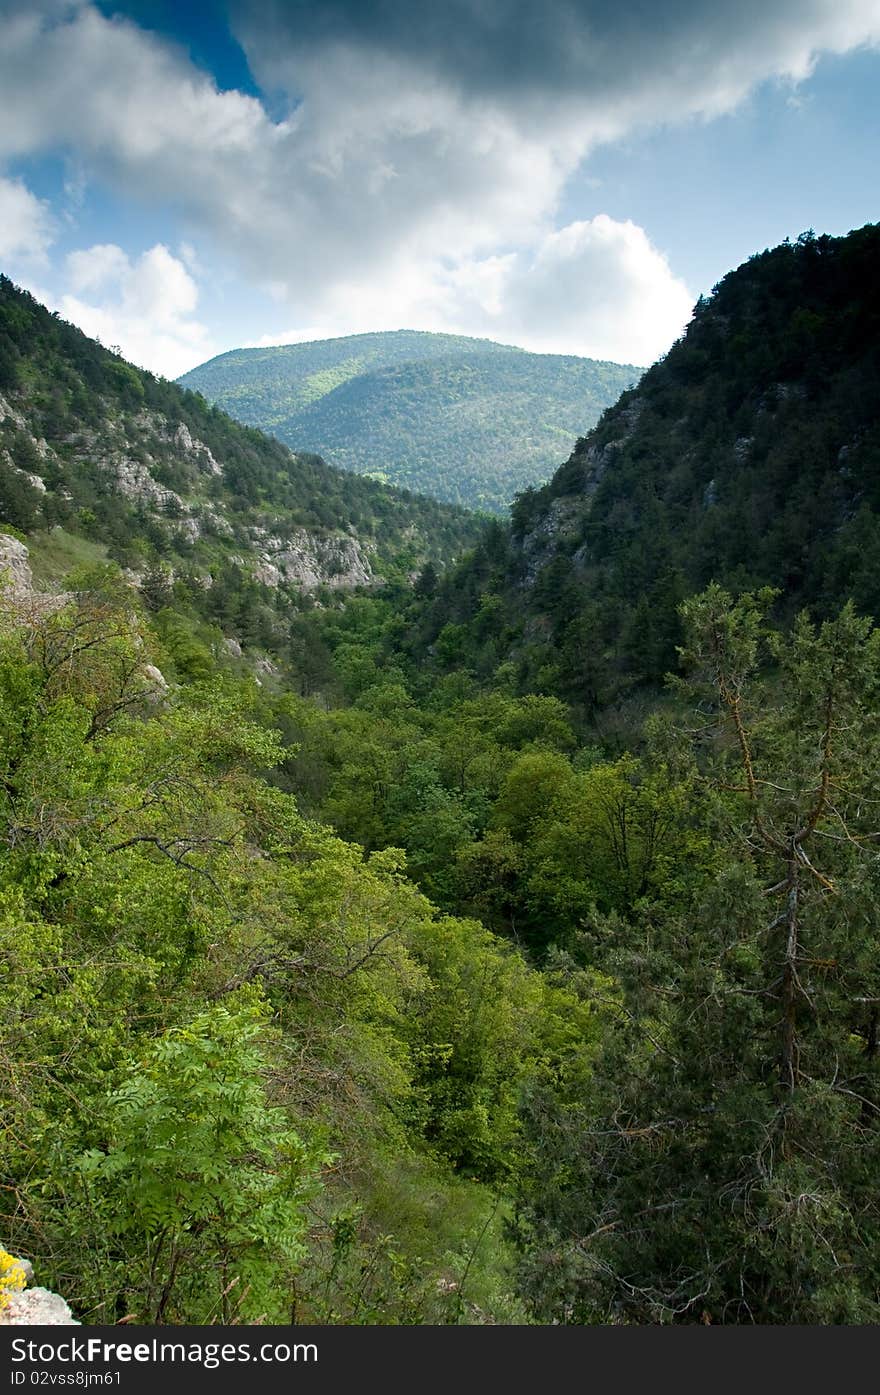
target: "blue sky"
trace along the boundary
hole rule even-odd
[[[0,0],[0,268],[92,334],[156,371],[173,377],[215,353],[241,345],[404,327],[485,335],[534,349],[645,363],[664,351],[683,328],[692,302],[748,255],[809,228],[837,234],[878,218],[880,113],[880,0],[664,0],[492,0],[454,0],[422,10],[403,0],[239,0],[184,4],[169,0]]]

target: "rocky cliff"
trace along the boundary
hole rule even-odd
[[[133,582],[160,566],[167,582],[186,576],[187,584],[209,588],[220,574],[237,568],[239,589],[250,580],[276,594],[265,603],[295,607],[301,596],[371,586],[381,579],[402,578],[428,561],[442,563],[458,556],[479,533],[480,521],[463,511],[330,467],[317,456],[300,452],[234,421],[197,394],[135,368],[56,317],[0,275],[0,522],[42,542],[56,530],[83,542],[64,546],[73,560],[118,562]]]
[[[16,466],[11,450],[0,447],[0,459],[32,490],[45,496],[49,481],[71,467],[88,475],[98,475],[104,489],[152,519],[154,525],[187,549],[204,539],[237,542],[236,562],[271,589],[283,584],[299,592],[312,593],[326,586],[333,591],[373,585],[375,578],[369,555],[376,545],[362,542],[353,531],[292,527],[281,514],[269,515],[264,523],[243,527],[231,517],[222,493],[212,495],[211,484],[223,479],[224,469],[208,445],[193,436],[185,423],[174,423],[157,411],[143,411],[130,415],[107,412],[100,424],[68,433],[55,447],[34,433],[23,399],[20,409],[0,394],[0,423],[13,428],[17,457],[32,455],[41,474]],[[31,589],[27,550],[10,538],[1,543],[0,561],[24,589]],[[67,488],[61,497],[75,504],[73,492]],[[171,478],[179,484],[177,490],[162,481]]]

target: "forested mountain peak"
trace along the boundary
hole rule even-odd
[[[197,374],[213,387],[222,387],[225,371],[235,364],[239,368],[244,382],[248,376],[254,382],[264,373],[265,365],[299,361],[330,369],[341,364],[347,365],[354,359],[362,364],[377,363],[385,365],[396,360],[409,362],[422,358],[449,356],[457,352],[524,353],[523,349],[488,339],[437,332],[401,329],[394,331],[376,331],[294,342],[289,344],[239,348],[221,353],[180,377],[180,381],[185,384],[192,374]],[[303,384],[301,401],[310,401],[320,388],[318,384]]]
[[[571,356],[533,353],[489,340],[401,329],[277,347],[238,350],[223,354],[180,378],[243,421],[269,431],[294,448],[316,450],[340,466],[475,508],[501,512],[521,487],[547,478],[570,438],[591,424],[642,371],[635,367]]]

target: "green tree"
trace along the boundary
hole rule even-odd
[[[293,1278],[305,1255],[306,1203],[315,1188],[320,1157],[291,1128],[284,1111],[267,1100],[268,1059],[260,1039],[265,1033],[265,1010],[256,994],[240,994],[207,1010],[153,1042],[143,1059],[130,1066],[123,1081],[105,1102],[106,1145],[84,1153],[75,1165],[82,1191],[71,1182],[64,1201],[67,1222],[89,1233],[96,1253],[109,1255],[110,1263],[95,1267],[101,1286],[94,1299],[117,1317],[134,1313],[142,1323],[287,1319]]]
[[[849,607],[818,629],[802,616],[788,635],[776,634],[763,619],[771,595],[746,596],[736,603],[715,586],[682,607],[696,706],[690,717],[708,800],[703,818],[718,848],[684,906],[647,903],[626,920],[599,921],[582,950],[612,968],[623,990],[590,1088],[579,1098],[553,1089],[531,1091],[525,1109],[528,1160],[519,1214],[523,1288],[536,1315],[544,1321],[865,1322],[880,1316],[878,1181],[880,1177],[880,1087],[877,1046],[880,880],[873,790],[880,746],[876,717],[880,636]],[[710,694],[717,719],[706,719]]]

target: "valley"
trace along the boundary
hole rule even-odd
[[[199,394],[133,367],[51,314],[6,278],[0,282],[0,932],[6,982],[1,1019],[3,1246],[27,1257],[84,1322],[392,1324],[865,1324],[880,1318],[877,1028],[880,874],[877,855],[880,667],[880,228],[871,224],[844,237],[806,235],[749,258],[697,303],[685,335],[636,382],[621,382],[600,414],[588,401],[546,484],[519,489],[509,516],[489,517],[347,471],[233,420]],[[377,364],[363,343],[310,366],[313,396],[295,403],[299,423],[345,389],[373,403],[405,379],[447,412],[448,354]],[[263,362],[286,384],[283,350],[213,360],[218,400],[241,371],[236,413],[283,410],[258,383]],[[502,373],[532,357],[491,345],[479,352]]]

